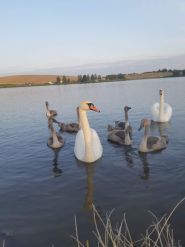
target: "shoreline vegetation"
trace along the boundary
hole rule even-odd
[[[96,245],[97,246],[106,247],[110,246],[119,247],[136,247],[134,246],[143,247],[182,247],[181,241],[175,239],[175,235],[170,223],[172,216],[179,206],[184,202],[185,198],[182,198],[168,214],[166,214],[159,218],[154,214],[150,210],[149,212],[152,217],[152,222],[148,227],[142,235],[141,233],[140,239],[134,240],[132,235],[133,229],[130,231],[126,218],[125,213],[121,222],[113,223],[112,218],[113,210],[106,214],[106,218],[101,216],[93,204],[92,206],[92,210],[94,226],[92,233],[95,237]],[[82,242],[79,235],[76,217],[75,218],[75,235],[70,236],[75,242],[75,246],[82,247],[86,247],[95,246],[88,240]]]
[[[124,74],[120,73],[116,74],[112,74],[103,76],[95,74],[85,74],[76,76],[56,75],[16,75],[0,77],[0,88],[19,87],[41,86],[50,85],[68,85],[72,84],[93,83],[109,82],[116,81],[125,81],[134,80],[162,78],[175,77],[185,77],[185,69],[183,70],[175,70],[177,69],[171,70],[164,69],[156,71],[139,73]]]

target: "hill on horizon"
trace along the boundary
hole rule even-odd
[[[60,77],[62,80],[62,75],[10,75],[12,76],[6,76],[0,77],[0,85],[30,85],[28,84],[35,85],[41,85],[46,84],[50,82],[56,82],[56,80],[57,76],[61,76]],[[66,76],[66,78],[69,78],[72,82],[72,80],[76,80],[77,77],[73,76]]]

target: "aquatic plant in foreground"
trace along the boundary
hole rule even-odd
[[[123,219],[120,224],[118,224],[114,227],[111,222],[111,217],[113,210],[108,214],[107,213],[106,218],[104,221],[93,204],[93,217],[95,229],[93,232],[97,240],[96,247],[109,247],[107,246],[116,247],[133,247],[137,246],[144,247],[181,247],[180,241],[176,241],[174,238],[173,230],[170,225],[169,221],[172,215],[177,208],[185,199],[184,198],[178,202],[169,215],[164,215],[159,219],[151,212],[150,212],[153,218],[153,221],[145,231],[141,238],[137,240],[133,240],[126,220],[125,213]],[[78,247],[85,247],[96,246],[93,244],[92,246],[88,240],[84,243],[80,242],[78,231],[76,217],[75,218],[75,236],[71,236],[75,241]]]

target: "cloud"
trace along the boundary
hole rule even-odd
[[[154,57],[146,59],[137,59],[125,60],[114,62],[101,63],[82,65],[77,66],[52,68],[40,70],[35,70],[34,73],[59,74],[73,75],[82,74],[90,74],[94,73],[104,75],[104,74],[121,73],[125,74],[130,73],[137,72],[135,73],[150,71],[154,71],[156,70],[165,68],[170,69],[185,69],[185,55],[179,55],[181,56],[161,57]]]
[[[63,74],[67,75],[90,74],[94,74],[94,73],[103,75],[117,73],[122,73],[124,74],[137,72],[136,73],[151,71],[154,71],[165,68],[170,69],[185,69],[185,54],[182,54],[184,55],[165,57],[151,57],[147,59],[134,59],[103,63],[98,63],[82,65],[66,67],[61,67],[47,68],[31,70],[22,71],[21,74],[54,74],[63,75]],[[10,74],[20,74],[20,70],[16,73],[14,68],[14,71]]]

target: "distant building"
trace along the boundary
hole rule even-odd
[[[32,83],[28,82],[25,82],[25,85],[28,86],[32,86]]]

